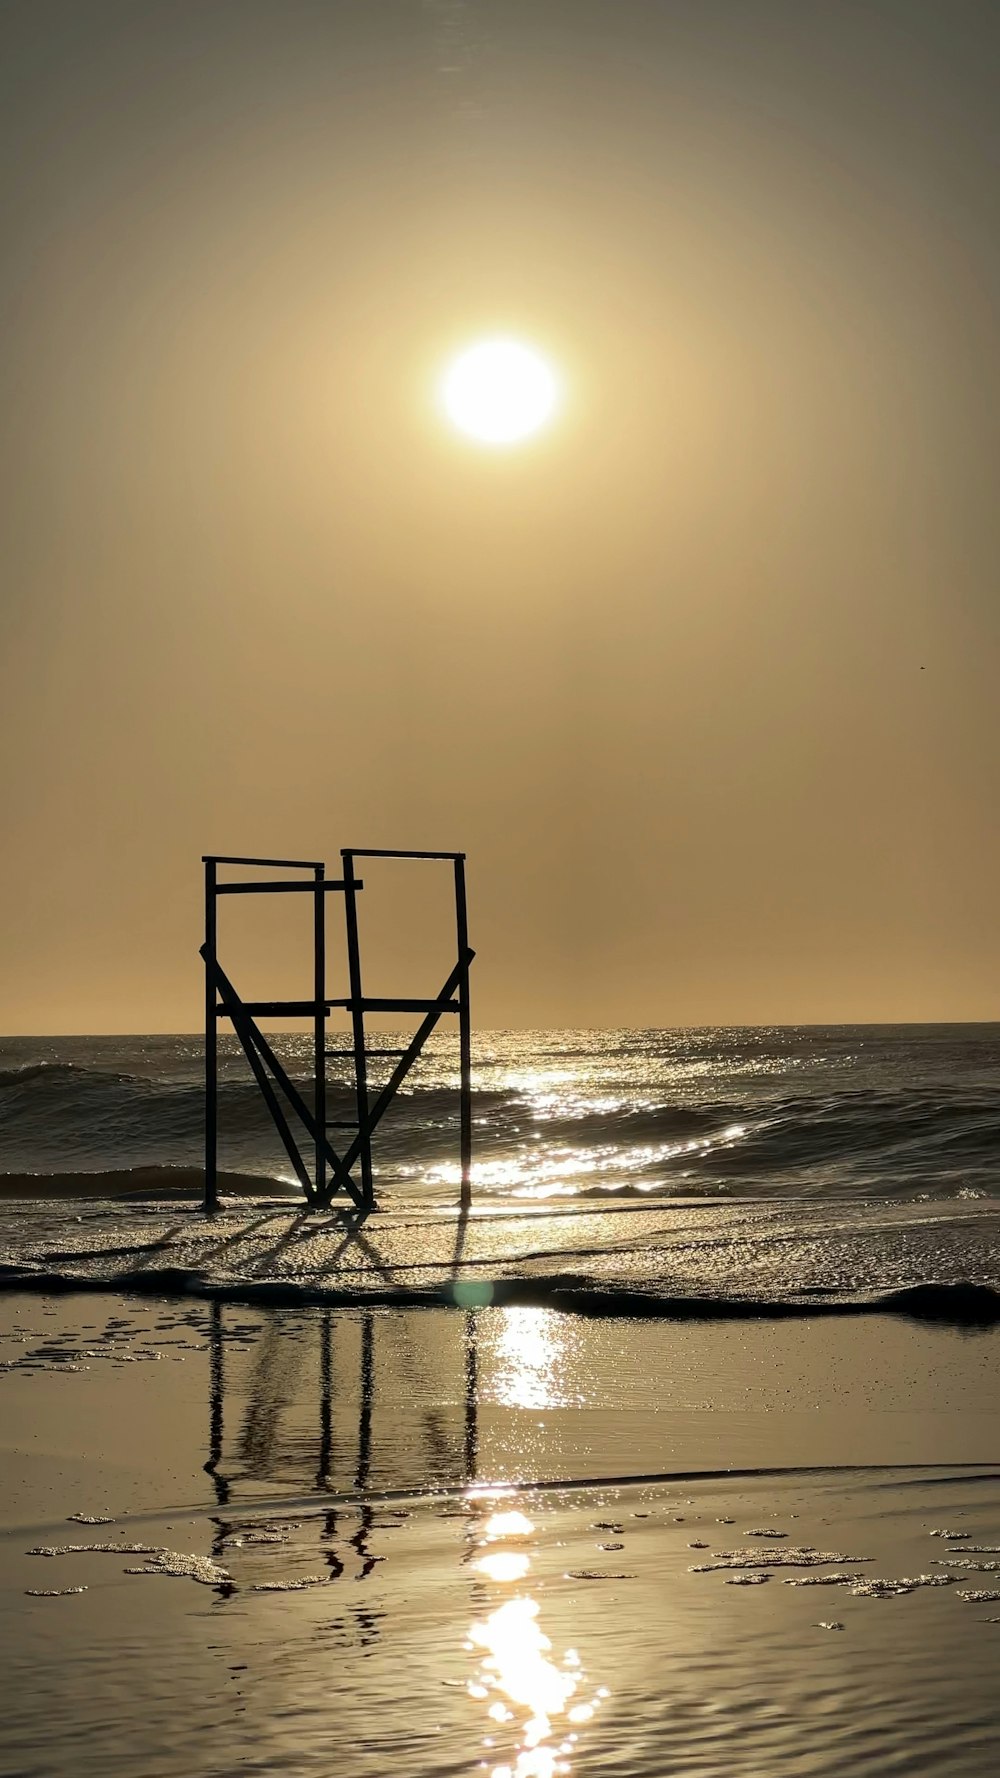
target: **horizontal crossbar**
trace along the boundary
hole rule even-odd
[[[243,1012],[254,1017],[277,1017],[281,1016],[302,1017],[314,1017],[318,1006],[314,1000],[294,1001],[240,1002]],[[229,1016],[226,1006],[216,1005],[216,1017],[225,1017]]]
[[[365,997],[360,1004],[365,1012],[385,1013],[390,1012],[411,1013],[437,1011],[443,1013],[457,1013],[461,1008],[458,1000],[413,999],[397,1000]],[[317,1010],[317,1003],[312,1000],[290,1001],[242,1002],[243,1010],[254,1017],[314,1017]],[[339,999],[320,1003],[328,1011],[333,1008],[353,1010],[354,1004],[351,999]],[[216,1017],[228,1017],[227,1008],[217,1004]],[[343,1053],[354,1055],[352,1051]]]
[[[360,858],[366,857],[391,859],[464,860],[466,856],[465,852],[342,848],[341,857]]]
[[[343,892],[346,886],[343,879],[321,880],[317,882],[270,880],[263,880],[217,884],[216,893],[220,895],[242,894],[263,892],[268,893],[300,893],[314,895],[318,888],[325,892]],[[353,888],[360,891],[364,888],[363,880],[354,881]]]
[[[220,855],[202,855],[202,862],[215,864],[308,869],[313,870],[325,868],[325,861],[317,860],[298,860]]]

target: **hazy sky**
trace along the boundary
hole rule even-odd
[[[993,0],[7,0],[0,10],[4,579],[0,711],[4,746],[0,1030],[192,1030],[199,1022],[200,854],[207,849],[333,857],[341,844],[466,847],[470,862],[477,1023],[534,1025],[1000,1016],[1000,600],[997,593],[998,9]],[[535,341],[560,366],[568,396],[558,424],[522,450],[485,452],[446,429],[432,399],[438,367],[465,342],[500,331]],[[271,991],[298,991],[281,971],[299,955],[287,898],[261,937]],[[372,924],[399,960],[411,937],[383,900]]]

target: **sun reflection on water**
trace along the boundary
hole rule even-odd
[[[561,1144],[546,1138],[540,1128],[535,1139],[526,1135],[515,1154],[501,1155],[472,1164],[472,1188],[528,1200],[593,1195],[595,1185],[609,1196],[626,1188],[631,1192],[652,1193],[662,1189],[665,1183],[677,1183],[687,1178],[690,1166],[735,1147],[747,1136],[747,1125],[734,1123],[705,1135],[653,1142],[607,1142],[588,1146]],[[453,1190],[459,1185],[462,1173],[456,1163],[442,1162],[424,1169],[410,1169],[431,1186]],[[544,1126],[545,1113],[538,1113],[535,1124]]]
[[[481,1656],[476,1674],[466,1685],[469,1697],[485,1704],[491,1732],[484,1737],[484,1746],[495,1759],[498,1739],[511,1742],[500,1749],[500,1763],[489,1766],[490,1778],[548,1778],[570,1773],[577,1736],[574,1726],[590,1721],[608,1690],[602,1687],[590,1696],[579,1653],[568,1647],[559,1660],[541,1626],[539,1601],[519,1592],[471,1625],[467,1647]],[[531,1565],[526,1552],[492,1549],[475,1566],[497,1582],[521,1580]],[[493,1544],[505,1536],[525,1537],[534,1527],[518,1512],[493,1513],[483,1528],[483,1542]],[[507,1570],[499,1564],[505,1555],[513,1565]]]
[[[496,1541],[502,1539],[520,1538],[530,1536],[535,1529],[528,1517],[517,1509],[493,1512],[484,1528],[484,1537],[486,1541]]]
[[[559,1386],[566,1337],[559,1318],[543,1307],[513,1306],[504,1310],[496,1338],[495,1400],[501,1405],[529,1409],[544,1409],[562,1405],[566,1400],[565,1390]]]
[[[484,1555],[475,1562],[474,1567],[493,1581],[500,1583],[520,1580],[528,1573],[530,1566],[530,1559],[524,1552],[499,1550]]]

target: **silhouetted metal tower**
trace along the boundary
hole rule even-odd
[[[362,1215],[374,1208],[372,1137],[442,1016],[456,1015],[459,1031],[461,1206],[467,1212],[471,1201],[471,1033],[469,969],[475,953],[469,947],[464,853],[350,848],[341,850],[342,876],[330,880],[324,862],[205,854],[205,940],[200,952],[205,964],[205,1158],[204,1207],[209,1214],[217,1210],[218,1022],[226,1018],[237,1036],[309,1207],[327,1208],[336,1192],[343,1191]],[[365,888],[355,869],[359,859],[436,861],[452,864],[457,960],[438,994],[430,998],[385,998],[364,995],[357,897]],[[306,894],[313,898],[313,996],[307,1000],[247,1001],[241,997],[218,960],[218,900],[234,894]],[[313,1027],[312,1107],[304,1099],[256,1022],[262,1018],[309,1018]],[[343,896],[349,994],[345,999],[327,997],[327,895]],[[356,1116],[349,1122],[327,1119],[327,1059],[349,1059],[353,1064]],[[401,1048],[368,1048],[367,1015],[386,1014],[423,1015],[408,1044]],[[309,876],[276,879],[220,880],[220,868],[235,866],[304,872]],[[350,1048],[327,1048],[327,1021],[333,1008],[350,1014]],[[370,1062],[394,1061],[388,1080],[375,1092],[369,1085]],[[354,1132],[342,1154],[332,1146],[328,1131],[344,1128]],[[296,1134],[296,1125],[306,1133],[312,1153],[311,1172]]]

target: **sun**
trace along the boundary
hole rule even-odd
[[[559,401],[559,384],[554,369],[537,349],[512,338],[493,338],[477,342],[460,353],[446,368],[440,387],[440,396],[444,411],[458,430],[482,445],[508,447],[535,434],[553,418]]]

